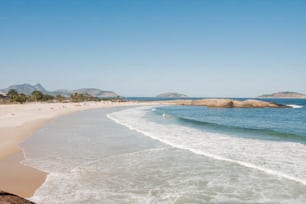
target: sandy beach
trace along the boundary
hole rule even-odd
[[[46,173],[37,170],[30,167],[25,166],[19,163],[24,159],[22,149],[18,146],[29,137],[30,137],[32,133],[40,128],[50,120],[60,116],[79,111],[92,109],[113,107],[120,106],[127,106],[138,105],[141,103],[133,102],[116,103],[112,102],[85,102],[83,103],[36,103],[24,104],[0,105],[0,172],[1,170],[0,179],[0,189],[24,197],[31,197],[35,191],[44,181],[46,177]],[[151,105],[154,103],[148,102],[144,103],[140,105]]]

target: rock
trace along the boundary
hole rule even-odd
[[[202,100],[193,100],[191,103],[191,105],[200,106],[215,107],[232,108],[234,105],[233,101],[228,99],[206,99]]]
[[[3,204],[34,204],[36,203],[27,200],[23,198],[13,194],[2,191],[0,191],[0,203]]]
[[[257,100],[250,100],[252,99],[241,101],[237,100],[225,99],[202,99],[200,100],[178,100],[171,102],[170,103],[178,105],[182,105],[201,106],[206,106],[212,108],[290,108],[287,106],[281,105],[269,102]]]
[[[258,100],[254,100],[248,99],[250,100],[240,101],[234,101],[234,107],[241,108],[283,108],[288,106],[281,105],[274,103],[263,101]]]

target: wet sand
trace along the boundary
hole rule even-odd
[[[25,166],[20,163],[24,158],[22,150],[19,145],[29,137],[30,137],[33,132],[41,128],[50,120],[63,115],[79,111],[92,109],[114,107],[119,106],[150,105],[159,104],[159,102],[143,102],[141,103],[135,102],[115,103],[109,102],[88,102],[84,103],[36,103],[24,104],[0,105],[0,186],[0,190],[6,191],[23,197],[30,197],[34,194],[36,189],[45,181],[47,173],[39,171],[30,167]]]
[[[39,187],[45,180],[47,174],[30,167],[21,164],[20,161],[24,160],[23,154],[20,152],[1,160],[0,165],[0,180],[1,188],[7,192],[12,192],[23,197],[31,197],[34,193],[37,187]]]

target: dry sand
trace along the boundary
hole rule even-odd
[[[86,102],[82,103],[36,103],[24,104],[0,105],[0,186],[0,190],[2,190],[19,195],[23,197],[31,197],[35,191],[44,181],[46,177],[46,173],[37,170],[19,163],[24,159],[22,151],[19,145],[36,130],[42,127],[47,122],[50,120],[63,115],[79,111],[93,109],[121,106],[142,105],[150,105],[159,104],[159,102],[145,102],[143,103],[133,102],[115,103],[109,102]]]

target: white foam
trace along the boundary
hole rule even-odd
[[[118,123],[159,141],[177,148],[188,150],[196,154],[202,155],[219,160],[235,163],[247,167],[259,170],[264,172],[300,183],[306,186],[306,172],[305,174],[306,165],[305,161],[306,155],[306,146],[298,143],[288,142],[267,141],[234,137],[227,136],[227,135],[205,132],[195,129],[172,124],[161,124],[150,121],[145,118],[146,111],[150,109],[144,108],[134,108],[112,113],[107,115],[107,117]]]
[[[285,105],[293,108],[303,108],[305,106],[300,105],[290,104]]]
[[[172,118],[172,115],[171,115],[164,113],[163,112],[162,117],[166,119],[171,118]]]
[[[113,156],[89,162],[73,169],[69,172],[61,173],[50,173],[45,181],[46,185],[44,185],[37,190],[35,194],[30,200],[39,203],[54,203],[58,204],[77,203],[144,203],[162,203],[158,200],[171,200],[171,191],[159,192],[159,186],[156,186],[159,196],[150,193],[155,188],[144,189],[146,182],[138,180],[138,175],[134,176],[129,172],[135,171],[142,172],[143,163],[151,164],[151,154],[155,155],[170,148],[164,147],[162,148],[155,148]],[[124,163],[124,168],[121,170],[121,164]],[[127,179],[125,172],[128,172],[129,177]],[[138,159],[143,157],[147,159],[144,160]],[[116,168],[118,168],[120,172],[116,172]],[[168,204],[173,202],[164,202]],[[173,190],[175,194],[177,192]]]

